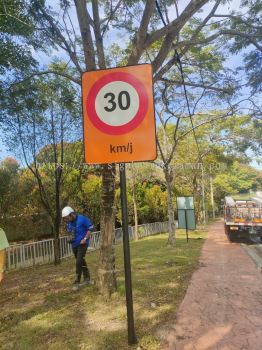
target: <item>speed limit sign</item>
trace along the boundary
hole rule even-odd
[[[87,163],[107,163],[141,161],[152,160],[156,158],[156,144],[152,81],[152,70],[151,65],[146,64],[144,65],[130,66],[111,69],[88,72],[84,73],[82,77],[82,87],[84,127],[85,159]]]

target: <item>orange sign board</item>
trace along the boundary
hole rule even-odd
[[[152,79],[152,67],[148,64],[132,66],[86,72],[82,76],[82,101],[83,105],[85,162],[91,164],[99,164],[154,160],[156,157],[156,136],[154,110],[153,88]]]

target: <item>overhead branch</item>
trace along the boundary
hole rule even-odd
[[[167,73],[174,65],[177,61],[177,58],[174,56],[154,75],[154,82],[161,80],[165,73]]]
[[[82,73],[82,69],[78,61],[78,59],[75,51],[73,50],[72,49],[70,45],[67,41],[65,37],[63,35],[58,26],[55,22],[53,17],[47,13],[44,7],[41,7],[40,10],[43,16],[47,21],[50,25],[52,29],[55,33],[62,44],[59,45],[60,47],[68,53],[72,61],[79,72],[80,73]]]
[[[77,37],[75,29],[71,18],[68,12],[68,8],[66,11],[67,16],[71,26],[71,28],[74,34],[75,42],[77,38]]]
[[[202,30],[206,25],[211,18],[215,15],[215,12],[222,1],[223,0],[217,0],[215,4],[210,12],[206,17],[196,29],[193,34],[190,41],[194,41],[195,39]],[[182,57],[191,46],[192,45],[188,45],[187,47],[186,45],[180,53],[180,57]]]
[[[202,88],[208,90],[210,90],[222,93],[230,93],[229,89],[215,87],[207,83],[200,84],[183,81],[171,79],[161,78],[157,80],[160,81],[162,81],[170,85],[178,85],[182,86],[184,85],[198,88]]]
[[[172,47],[174,38],[176,34],[174,33],[169,33],[165,38],[163,43],[156,57],[152,63],[153,72],[156,72],[159,68],[163,62],[166,58]]]
[[[95,56],[95,52],[92,39],[91,30],[90,25],[91,27],[90,17],[89,13],[87,9],[87,5],[86,0],[74,0],[76,8],[77,15],[81,34],[85,60],[86,70],[90,71],[91,70],[96,70]]]
[[[35,151],[35,128],[33,125],[33,133],[34,131],[33,140],[33,154],[34,168],[30,165],[26,155],[25,142],[23,138],[22,125],[20,117],[20,115],[17,115],[18,131],[18,135],[22,149],[23,156],[27,166],[36,179],[38,184],[40,196],[42,203],[52,219],[53,219],[53,215],[44,187],[42,181],[41,176],[38,169],[36,155],[34,151]]]
[[[180,16],[171,22],[167,25],[156,31],[148,35],[145,43],[144,46],[147,47],[151,46],[153,43],[161,39],[169,33],[178,34],[179,32],[191,17],[209,1],[210,0],[191,0],[187,7],[184,10],[180,15]]]
[[[262,52],[262,46],[261,46],[255,41],[253,36],[249,34],[231,30],[221,30],[216,33],[202,40],[198,40],[192,41],[190,40],[182,41],[173,45],[173,48],[177,49],[180,48],[185,48],[181,50],[182,56],[186,51],[189,47],[207,44],[213,41],[219,37],[225,35],[235,36],[239,36],[248,39],[258,50]],[[170,69],[176,62],[177,61],[176,57],[172,57],[154,76],[154,81],[159,81]],[[254,36],[256,37],[261,37],[261,35],[259,36]]]
[[[228,19],[229,17],[229,19],[233,19],[247,25],[249,27],[257,30],[261,30],[261,26],[256,26],[249,22],[250,21],[245,20],[240,16],[231,15],[221,14],[214,14],[212,17]]]
[[[108,17],[103,19],[100,23],[101,25],[104,24],[104,27],[101,34],[102,36],[103,37],[105,33],[108,28],[110,22],[114,16],[116,12],[120,6],[123,1],[124,0],[119,0],[114,9],[113,9],[111,5],[111,8],[110,13]],[[106,24],[103,23],[107,22],[106,23]]]
[[[252,33],[254,34],[249,34],[237,31],[238,30],[233,30],[227,29],[229,30],[220,30],[212,35],[201,40],[190,41],[192,40],[186,41],[182,41],[174,46],[178,48],[185,46],[195,46],[200,45],[207,44],[213,41],[219,37],[224,35],[228,35],[234,37],[240,36],[250,41],[256,48],[262,52],[262,46],[261,46],[256,42],[254,38],[262,38],[261,34]]]
[[[145,44],[145,48],[149,46],[154,42],[160,39],[165,36],[162,44],[158,54],[152,64],[153,68],[153,72],[156,72],[162,64],[170,51],[173,44],[173,41],[178,34],[190,18],[201,8],[209,1],[207,0],[200,0],[196,1],[192,0],[191,1],[179,17],[178,17],[173,21],[164,27],[148,36],[148,38]]]
[[[183,134],[179,137],[178,136],[177,141],[183,138],[195,130],[205,125],[210,124],[215,121],[220,120],[222,120],[228,117],[233,115],[235,111],[231,110],[229,112],[224,115],[217,117],[199,124],[194,126],[194,127],[189,130]]]
[[[75,31],[73,25],[72,27],[72,22],[69,14],[68,11],[67,6],[64,10],[62,18],[64,24],[64,28],[67,34],[67,36],[72,48],[72,50],[74,53],[75,56],[76,54],[76,39],[77,39]],[[70,28],[69,30],[66,20],[66,16],[69,20],[69,22],[72,29],[72,32],[74,36],[74,41],[71,37],[71,35]]]
[[[249,34],[237,31],[238,30],[221,30],[220,33],[220,35],[238,36],[239,36],[246,39],[252,43],[258,50],[262,52],[262,46],[257,43],[255,39],[256,38],[262,39],[262,34],[252,33]]]
[[[73,77],[70,75],[69,74],[53,70],[46,70],[48,71],[44,71],[34,72],[28,76],[26,78],[19,81],[16,81],[11,84],[7,90],[16,85],[22,84],[23,83],[31,79],[36,76],[40,76],[45,75],[52,74],[61,76],[73,82],[78,85],[81,85],[81,80]]]
[[[30,28],[31,29],[35,29],[35,27],[29,23],[26,22],[21,19],[20,18],[8,13],[0,13],[0,17],[9,17],[15,20],[16,21],[20,22],[21,24]]]
[[[94,31],[96,43],[97,52],[98,60],[98,64],[100,69],[105,69],[106,67],[103,42],[103,37],[102,37],[100,24],[99,11],[98,0],[92,0],[92,5],[94,21]]]
[[[146,3],[143,14],[142,19],[140,23],[140,26],[136,34],[133,44],[133,48],[130,56],[128,62],[129,65],[138,63],[139,60],[142,54],[145,47],[145,43],[147,36],[147,32],[149,23],[154,10],[155,5],[155,1],[153,0],[147,0]]]
[[[173,157],[173,155],[175,151],[176,145],[177,147],[176,136],[178,131],[180,120],[181,118],[176,116],[174,112],[170,110],[169,105],[169,96],[167,96],[168,87],[165,83],[165,86],[162,92],[162,100],[164,104],[164,106],[161,112],[162,113],[158,113],[159,118],[161,122],[163,129],[163,140],[164,144],[165,154],[164,153],[160,146],[160,143],[158,139],[158,146],[160,150],[161,157],[165,168],[169,165]],[[175,116],[176,120],[175,129],[173,134],[174,142],[171,152],[168,151],[168,133],[166,127],[169,120]],[[161,116],[165,108],[170,115],[170,117],[168,117],[164,122],[164,118]]]
[[[164,166],[166,163],[165,157],[163,151],[161,147],[161,145],[158,139],[158,136],[156,139],[157,145],[159,149],[162,160],[164,162]]]
[[[170,96],[167,96],[168,86],[168,85],[166,82],[163,90],[162,93],[162,100],[165,106],[166,111],[167,111],[170,116],[166,119],[164,123],[162,123],[162,124],[165,130],[170,119],[175,118],[177,119],[177,121],[181,118],[177,116],[177,114],[172,111],[169,106]],[[174,140],[178,129],[179,123],[177,123],[176,126],[174,134]]]

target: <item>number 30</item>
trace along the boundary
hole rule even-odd
[[[128,92],[126,91],[121,91],[119,94],[117,99],[118,101],[119,108],[122,110],[127,110],[130,106],[130,96]],[[103,108],[108,112],[113,112],[116,108],[117,106],[115,100],[116,97],[114,93],[109,92],[104,95],[105,100],[106,99],[109,98],[107,102],[112,106],[107,106]],[[125,99],[123,98],[125,95]],[[125,105],[124,103],[125,101]]]

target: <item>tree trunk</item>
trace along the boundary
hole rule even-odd
[[[60,209],[60,185],[58,181],[56,181],[56,197],[55,214],[54,233],[54,263],[56,264],[60,264],[61,260],[60,259],[60,243],[59,239],[60,229],[61,216]]]
[[[115,166],[105,165],[102,172],[102,183],[101,206],[101,244],[97,284],[101,293],[104,295],[110,296],[116,289],[115,260],[115,256],[113,243],[115,228],[114,195],[115,193]],[[88,71],[97,69],[96,64],[94,44],[91,32],[92,20],[88,12],[86,0],[75,0],[75,3],[81,34],[84,51],[86,70]],[[95,36],[98,59],[98,64],[100,69],[105,69],[106,67],[103,48],[103,42],[100,24],[98,2],[92,2],[94,26],[93,28]]]
[[[167,167],[164,171],[167,188],[167,194],[168,214],[168,226],[169,232],[168,241],[168,245],[172,246],[173,248],[176,244],[175,225],[174,214],[173,195],[172,183],[173,181],[173,175],[172,170]]]
[[[54,228],[55,237],[54,238],[54,264],[57,265],[61,263],[60,254],[60,249],[59,234],[59,230],[58,228],[58,233],[56,228]]]
[[[210,196],[211,200],[212,212],[213,218],[215,221],[215,210],[214,199],[213,184],[213,180],[211,174],[210,177]]]
[[[114,200],[115,188],[115,166],[105,165],[103,169],[102,176],[101,210],[101,245],[100,252],[98,273],[97,284],[100,292],[104,295],[109,297],[114,291],[115,293],[117,287],[115,269],[115,255],[113,243],[115,230]]]

